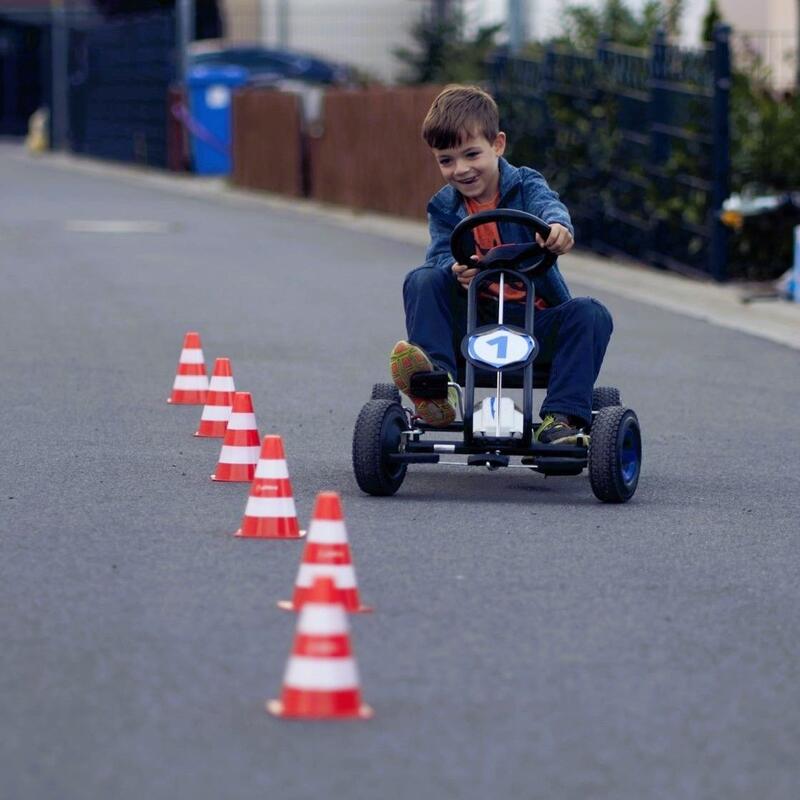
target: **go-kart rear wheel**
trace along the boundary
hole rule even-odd
[[[592,411],[598,411],[603,408],[621,405],[621,397],[619,388],[608,386],[598,386],[593,388],[592,397]]]
[[[395,385],[390,383],[377,383],[372,386],[371,399],[385,399],[400,404],[401,402],[401,396],[399,391]]]
[[[595,416],[592,426],[588,463],[591,487],[596,497],[603,502],[616,503],[627,502],[636,491],[641,468],[642,448],[640,427],[637,416],[632,409],[622,406],[612,406],[601,409]]]
[[[352,456],[354,472],[359,487],[368,494],[380,496],[392,495],[399,489],[406,475],[407,465],[389,462],[388,456],[399,451],[403,432],[409,428],[405,413],[399,404],[390,400],[378,398],[369,400],[363,407],[356,422],[353,439]]]

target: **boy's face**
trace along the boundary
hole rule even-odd
[[[480,203],[488,202],[494,199],[499,187],[499,159],[504,153],[506,141],[505,133],[500,132],[492,143],[483,135],[465,135],[459,144],[452,148],[440,150],[436,148],[432,148],[443,177],[449,184],[464,196]]]

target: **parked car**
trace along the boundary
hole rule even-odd
[[[273,49],[258,45],[224,45],[199,42],[190,49],[188,66],[238,66],[248,71],[251,81],[266,83],[287,79],[324,84],[342,84],[350,81],[350,70],[347,66],[306,54],[280,49]]]

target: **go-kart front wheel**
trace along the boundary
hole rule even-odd
[[[353,467],[358,486],[365,492],[372,495],[385,496],[392,495],[399,489],[406,475],[407,465],[403,463],[392,463],[387,456],[399,452],[403,432],[409,428],[406,415],[399,403],[386,399],[371,399],[362,408],[355,425],[352,452]]]
[[[603,502],[616,503],[627,502],[635,493],[640,475],[642,454],[641,432],[637,416],[632,409],[622,406],[610,406],[599,410],[592,423],[588,462],[590,482],[595,496]]]

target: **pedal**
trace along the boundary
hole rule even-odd
[[[447,399],[448,393],[449,376],[445,371],[438,370],[427,372],[418,372],[412,375],[409,382],[409,393],[414,397],[425,399]]]

